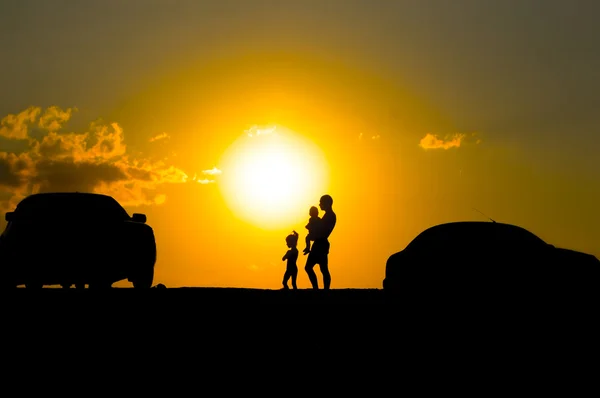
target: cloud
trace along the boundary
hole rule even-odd
[[[125,206],[133,206],[145,204],[163,204],[166,200],[166,196],[156,190],[164,184],[184,183],[188,181],[188,175],[176,166],[144,158],[133,158],[128,155],[122,127],[117,123],[92,122],[84,132],[58,132],[68,122],[76,108],[69,108],[65,110],[53,106],[43,110],[38,107],[31,107],[15,115],[8,115],[0,120],[0,139],[19,140],[27,140],[26,149],[19,152],[0,151],[0,207],[5,211],[13,207],[24,197],[32,193],[58,191],[74,191],[104,193],[112,196]],[[30,137],[29,130],[33,125],[46,132],[43,136],[36,138]]]
[[[456,134],[449,136],[447,136],[443,139],[438,137],[437,135],[428,133],[419,141],[419,146],[426,150],[431,149],[444,149],[457,148],[466,142],[469,137],[467,134]],[[481,143],[481,139],[476,139],[475,144]],[[469,136],[474,137],[477,135],[474,133]]]
[[[170,137],[167,133],[163,132],[149,139],[149,142],[155,142],[161,140],[166,140],[170,139]]]
[[[191,180],[204,185],[209,184],[216,183],[216,180],[207,178],[201,179],[198,178],[196,174],[195,173],[193,177]],[[215,167],[211,168],[213,169],[204,170],[203,169],[202,174],[208,175],[214,177],[214,176],[222,174],[221,170]]]
[[[0,137],[4,137],[9,139],[24,140],[28,138],[28,133],[29,125],[34,124],[42,109],[38,107],[30,107],[17,114],[10,114],[4,117],[0,121]]]
[[[222,171],[216,168],[217,167],[212,167],[214,168],[207,170],[203,170],[202,172],[203,174],[212,175],[218,175],[222,174]]]
[[[26,140],[31,139],[29,132],[31,127],[37,127],[40,129],[51,132],[60,130],[71,117],[73,112],[77,111],[77,108],[68,108],[64,110],[56,106],[50,106],[44,110],[40,107],[32,106],[16,114],[10,114],[4,117],[0,121],[0,136],[12,140]]]
[[[255,125],[244,131],[250,137],[258,136],[263,135],[269,135],[275,132],[276,130],[276,126],[270,126],[262,127]]]
[[[65,111],[56,106],[49,106],[45,111],[39,118],[38,126],[45,130],[51,131],[55,131],[60,130],[63,126],[71,117],[73,112],[78,110],[75,108],[67,108]]]
[[[374,134],[376,135],[371,135],[370,138],[372,140],[378,140],[382,137],[378,134]],[[359,133],[358,138],[360,140],[362,140],[364,137],[365,136],[363,132]]]

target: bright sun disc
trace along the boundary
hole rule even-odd
[[[230,208],[237,216],[262,228],[283,228],[301,221],[308,216],[308,206],[318,204],[318,199],[326,190],[328,172],[325,158],[319,148],[309,140],[289,130],[278,126],[266,129],[251,129],[233,143],[224,154],[221,160],[222,175],[219,184],[225,200]]]

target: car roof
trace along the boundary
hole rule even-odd
[[[503,228],[508,229],[516,229],[523,230],[529,232],[525,229],[521,227],[511,224],[486,221],[457,221],[453,222],[444,223],[429,227],[425,231],[437,228],[469,229],[480,228],[480,229],[489,230],[493,228],[499,229]]]
[[[495,234],[499,232],[504,236],[510,235],[521,238],[534,239],[544,243],[542,239],[530,231],[522,227],[512,224],[484,221],[458,221],[439,224],[428,228],[421,232],[415,239],[420,237],[424,238],[432,234],[443,233],[441,234],[456,237],[462,235],[469,235],[476,234],[482,237],[488,234]]]
[[[512,224],[502,223],[494,221],[454,221],[435,225],[424,230],[423,232],[440,228],[457,230],[470,231],[474,229],[478,229],[484,232],[489,231],[502,229],[503,230],[511,230],[520,231],[524,232],[531,233],[531,232],[522,227]]]
[[[103,194],[96,193],[84,192],[72,191],[74,192],[48,192],[38,193],[32,194],[23,199],[22,201],[28,200],[36,198],[48,198],[53,197],[51,198],[70,197],[101,197],[114,199],[111,196]]]
[[[108,195],[94,193],[70,192],[49,192],[47,193],[40,193],[32,194],[21,200],[17,206],[17,208],[22,205],[28,205],[33,202],[36,203],[48,201],[79,200],[84,201],[96,201],[100,202],[104,201],[109,202],[114,202],[118,203],[114,198]]]
[[[52,211],[65,211],[69,213],[89,210],[99,214],[98,210],[105,214],[109,213],[125,217],[126,213],[125,209],[111,196],[102,194],[92,193],[68,192],[51,192],[49,193],[39,193],[33,194],[23,199],[17,206],[15,212],[27,214],[31,212],[37,214],[41,211],[45,212]]]

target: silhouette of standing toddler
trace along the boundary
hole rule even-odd
[[[289,290],[288,282],[291,277],[292,286],[295,291],[297,288],[297,283],[296,285],[298,270],[297,264],[298,252],[297,246],[298,240],[298,234],[295,230],[291,234],[286,237],[286,243],[289,250],[285,254],[282,259],[282,261],[287,260],[286,270],[284,274],[283,281],[283,290]]]
[[[318,207],[312,206],[309,210],[310,219],[305,227],[308,231],[308,233],[305,239],[305,243],[306,245],[303,254],[305,255],[309,253],[311,249],[311,241],[314,241],[314,235],[317,228],[321,220],[318,215]]]

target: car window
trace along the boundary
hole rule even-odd
[[[527,247],[534,248],[546,246],[546,242],[528,230],[516,226],[504,225],[500,228],[497,228],[494,232],[494,237],[498,242],[516,247]]]
[[[422,251],[434,249],[438,250],[452,247],[460,244],[467,238],[462,234],[454,232],[452,227],[445,225],[440,225],[429,228],[420,234],[412,241],[411,241],[407,247],[408,250],[415,250]]]
[[[86,194],[48,194],[46,195],[33,195],[20,202],[15,211],[18,218],[33,218],[37,219],[46,218],[75,219],[79,218],[84,219],[128,219],[129,216],[125,209],[113,198],[109,196]]]

